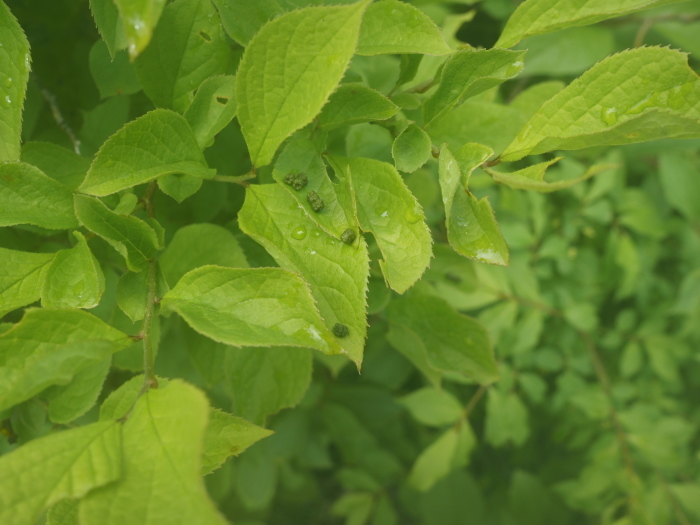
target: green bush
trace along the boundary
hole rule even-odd
[[[0,523],[11,525],[331,524],[364,525],[686,525],[700,521],[696,392],[700,384],[700,79],[694,69],[700,48],[698,1],[622,0],[579,2],[572,0],[413,0],[98,0],[66,2],[0,1]]]

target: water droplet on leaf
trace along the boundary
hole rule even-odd
[[[292,238],[296,239],[297,240],[302,240],[306,237],[307,233],[306,227],[302,225],[300,225],[293,229],[291,234]]]
[[[12,102],[11,96],[7,95],[6,96],[0,99],[0,101],[2,105],[4,108],[8,108],[11,106]]]
[[[311,235],[315,238],[317,238],[321,237],[322,233],[320,230],[316,229],[315,229],[311,231]]]
[[[601,111],[601,118],[605,124],[611,126],[615,124],[618,119],[617,108],[612,107],[612,108],[603,107]]]
[[[422,215],[420,214],[419,210],[415,208],[413,209],[408,208],[405,210],[404,217],[408,223],[412,224],[416,223],[422,219]]]

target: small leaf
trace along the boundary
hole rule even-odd
[[[22,29],[14,16],[4,2],[0,0],[0,162],[15,161],[20,158],[20,145],[22,126],[22,115],[30,67],[29,43]]]
[[[544,103],[501,155],[502,161],[516,161],[526,156],[557,150],[572,150],[604,145],[621,145],[659,139],[700,137],[700,80],[695,72],[688,67],[686,54],[666,48],[643,47],[621,52],[598,63],[548,101]]]
[[[429,490],[438,481],[443,478],[451,471],[458,443],[458,431],[454,428],[450,428],[444,433],[439,438],[423,451],[414,464],[408,479],[409,484],[415,489],[423,492]]]
[[[118,9],[113,0],[89,0],[90,8],[98,30],[109,51],[111,57],[114,58],[117,52],[127,47],[127,39],[123,23]]]
[[[182,173],[170,173],[163,176],[158,179],[158,187],[162,192],[171,197],[179,203],[181,203],[186,199],[199,191],[203,184],[203,179]]]
[[[349,328],[348,335],[337,340],[344,352],[359,366],[361,362],[366,334],[366,296],[369,271],[369,258],[363,237],[350,244],[334,239],[315,227],[315,223],[305,216],[300,216],[296,203],[279,184],[250,186],[246,191],[246,199],[238,217],[241,230],[263,245],[282,267],[300,274],[310,285],[312,294],[318,303],[319,311],[329,330],[339,323]]]
[[[160,266],[167,282],[173,286],[189,271],[204,265],[215,265],[236,268],[248,268],[249,266],[244,253],[237,240],[231,232],[219,225],[202,223],[204,224],[191,224],[178,230],[159,259]]]
[[[140,271],[145,269],[149,261],[153,259],[161,246],[161,242],[157,233],[152,226],[142,220],[132,216],[118,215],[107,208],[99,199],[82,195],[75,195],[75,212],[81,223],[89,230],[101,236],[115,248],[124,258],[130,270],[135,271]]]
[[[45,142],[28,142],[23,144],[22,149],[21,160],[38,168],[50,177],[71,190],[77,189],[84,179],[90,166],[90,161],[71,150],[53,143]]]
[[[373,233],[384,259],[378,262],[390,287],[399,293],[403,293],[417,281],[428,266],[432,253],[432,238],[421,206],[406,186],[401,176],[391,164],[371,159],[355,158],[331,157],[330,160],[335,169],[337,178],[345,178],[348,168],[354,193],[357,197],[357,212],[361,227],[364,231]]]
[[[283,8],[277,0],[258,0],[251,2],[244,0],[212,0],[219,12],[223,26],[230,37],[243,46],[247,46],[253,37],[267,21],[284,12]]]
[[[358,45],[357,54],[362,55],[395,54],[415,54],[444,55],[452,52],[440,31],[430,18],[417,8],[406,3],[396,0],[386,0],[369,5],[363,18]]]
[[[257,426],[243,419],[216,409],[211,409],[209,413],[209,420],[204,439],[201,475],[206,475],[221,467],[228,457],[238,455],[258,441],[273,434],[273,431]]]
[[[70,190],[46,175],[38,168],[22,162],[0,163],[0,226],[8,226],[20,224],[30,224],[51,229],[67,229],[76,228],[78,224],[72,209],[72,194]]]
[[[415,171],[425,164],[431,156],[431,139],[425,131],[414,123],[410,123],[397,137],[392,146],[392,155],[394,159],[396,168],[400,171],[407,173],[411,173]]]
[[[347,83],[340,86],[331,96],[318,117],[318,124],[321,129],[332,129],[340,126],[387,119],[399,112],[399,107],[379,92],[360,83]]]
[[[198,332],[217,341],[236,346],[299,346],[317,349],[329,354],[339,353],[341,348],[321,320],[307,284],[296,274],[277,268],[237,269],[214,266],[204,266],[186,274],[162,300],[161,305],[164,311],[176,311]]]
[[[41,293],[42,305],[47,307],[66,308],[92,308],[98,305],[105,288],[104,276],[101,268],[97,260],[92,253],[83,235],[77,231],[73,233],[79,241],[73,248],[57,252],[47,272]]]
[[[121,276],[116,286],[116,302],[120,309],[135,323],[144,318],[148,296],[148,269],[137,273],[131,272],[127,272]],[[169,290],[159,266],[157,273],[156,290],[156,296],[161,297]]]
[[[0,318],[11,311],[39,300],[48,268],[56,254],[32,253],[5,249],[0,247]]]
[[[220,75],[211,77],[202,82],[198,88],[193,100],[183,115],[193,130],[200,148],[205,148],[212,142],[216,134],[227,126],[236,114],[237,107],[234,94],[235,80],[233,76]]]
[[[192,93],[208,77],[226,73],[233,58],[233,54],[226,40],[217,11],[209,0],[189,0],[169,3],[164,9],[158,25],[153,34],[151,43],[134,62],[136,73],[144,91],[156,106],[168,108],[183,113],[192,100]]]
[[[338,7],[312,7],[286,13],[268,23],[253,37],[245,51],[236,75],[236,98],[238,105],[238,117],[254,166],[262,166],[269,164],[280,144],[292,133],[309,123],[318,113],[341,79],[355,50],[361,19],[369,0],[363,0],[355,4]]]
[[[138,92],[142,89],[133,66],[129,60],[128,54],[124,51],[116,52],[113,57],[104,41],[98,39],[90,50],[89,63],[91,73],[102,99],[108,98],[113,96],[128,95]]]
[[[494,47],[506,48],[511,47],[525,37],[556,31],[570,27],[592,24],[610,18],[622,16],[651,7],[671,4],[683,0],[625,0],[621,2],[586,2],[582,4],[574,4],[567,0],[527,0],[521,3],[509,19],[498,41]]]
[[[510,442],[518,446],[522,445],[527,439],[529,432],[526,407],[514,393],[503,394],[496,389],[489,389],[486,407],[486,423],[485,438],[487,442],[495,447],[500,447]]]
[[[485,328],[478,321],[457,312],[445,302],[437,297],[420,295],[411,297],[403,297],[392,301],[386,310],[389,321],[399,330],[406,328],[415,333],[427,354],[427,362],[435,370],[442,372],[455,372],[484,385],[490,384],[498,379],[498,372],[488,335]]]
[[[524,67],[523,59],[525,51],[511,51],[499,49],[477,50],[466,49],[455,54],[448,58],[441,71],[438,88],[423,105],[423,117],[426,126],[448,114],[455,106],[474,96],[500,84],[518,75]]]
[[[209,411],[209,406],[205,395],[195,388],[179,380],[174,380],[151,390],[139,397],[123,427],[123,475],[116,483],[91,492],[80,503],[79,515],[81,523],[99,523],[103,525],[122,525],[126,524],[157,525],[168,523],[195,523],[203,525],[225,525],[226,522],[208,496],[200,475],[202,453]]]
[[[445,144],[441,149],[439,163],[439,177],[446,217],[446,224],[449,244],[461,255],[486,263],[502,265],[507,265],[509,260],[508,248],[497,224],[489,201],[485,197],[480,201],[462,184],[463,171],[468,182],[470,173],[492,155],[493,151],[489,148],[480,144],[467,144],[460,151],[461,162],[457,161]]]
[[[113,0],[119,11],[120,17],[123,22],[123,26],[130,57],[133,60],[147,47],[163,10],[166,0]]]
[[[0,410],[4,410],[30,398],[52,385],[65,385],[81,370],[133,344],[129,337],[106,324],[98,318],[81,310],[63,310],[42,308],[27,310],[22,320],[0,336]]]
[[[39,519],[43,511],[52,505],[66,498],[79,498],[96,488],[116,481],[121,476],[121,429],[119,424],[110,421],[96,423],[56,433],[34,440],[7,454],[0,457],[0,471],[6,474],[0,478],[0,522],[15,525],[34,525]]]
[[[399,403],[406,407],[414,418],[420,423],[431,426],[444,426],[456,423],[462,417],[464,410],[459,401],[451,394],[445,390],[440,390],[433,388],[426,387],[398,399]]]
[[[81,192],[98,196],[105,196],[152,180],[169,173],[182,173],[202,178],[211,178],[216,171],[207,168],[206,162],[192,130],[186,120],[175,112],[163,109],[156,109],[128,123],[106,141],[97,153],[85,180],[79,188]]]
[[[95,405],[111,366],[111,357],[90,365],[76,374],[69,384],[62,386],[50,387],[41,395],[48,400],[48,416],[53,423],[66,424],[83,415]]]

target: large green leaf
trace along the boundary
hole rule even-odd
[[[331,96],[318,117],[318,126],[323,129],[332,129],[339,126],[388,119],[397,113],[400,109],[393,102],[377,91],[362,84],[353,82],[341,85]]]
[[[604,0],[584,0],[580,2],[572,2],[568,0],[527,0],[521,3],[509,19],[495,47],[511,47],[526,37],[560,30],[569,27],[587,25],[611,18],[621,16],[652,7],[671,4],[684,0],[619,0],[615,2],[608,2]]]
[[[558,149],[571,150],[603,145],[620,145],[665,138],[687,138],[700,137],[700,77],[688,67],[686,54],[666,48],[644,47],[621,52],[608,58],[597,64],[541,106],[502,154],[501,159],[507,161],[517,160],[527,155],[542,153]]]
[[[7,226],[19,224],[30,224],[52,229],[61,229],[76,228],[78,224],[72,209],[72,194],[70,190],[46,175],[38,168],[22,162],[0,163],[0,226]]]
[[[369,272],[369,258],[364,238],[353,229],[356,240],[347,244],[331,237],[317,228],[314,222],[299,210],[295,200],[278,184],[249,186],[246,192],[246,199],[239,215],[239,225],[242,230],[266,248],[282,267],[298,273],[309,283],[321,315],[330,330],[338,323],[348,326],[348,336],[337,339],[343,350],[359,367],[361,363],[366,333],[366,297]]]
[[[379,261],[381,268],[390,287],[399,293],[403,293],[419,279],[429,264],[432,253],[432,238],[420,204],[407,188],[401,176],[391,164],[372,159],[332,157],[331,161],[338,177],[350,177],[354,191],[357,197],[357,213],[362,230],[373,233],[384,259]]]
[[[20,158],[20,145],[22,126],[22,114],[30,66],[29,44],[23,31],[17,21],[4,2],[0,0],[0,162],[15,161]]]
[[[194,132],[198,143],[201,148],[209,146],[217,133],[229,124],[236,114],[236,103],[234,95],[235,77],[224,75],[210,77],[202,82],[198,88],[194,98],[184,114]]]
[[[73,150],[48,142],[26,142],[22,147],[21,160],[38,168],[46,174],[71,190],[78,188],[84,179],[90,166],[90,160],[77,154]]]
[[[226,358],[226,386],[230,393],[233,412],[249,420],[259,423],[264,423],[267,416],[277,413],[281,409],[295,406],[299,403],[309,386],[313,367],[312,354],[308,349],[296,348],[275,347],[273,348],[228,348]]]
[[[156,105],[184,112],[192,99],[192,92],[208,77],[226,73],[233,55],[226,40],[217,11],[210,0],[179,0],[166,6],[149,45],[134,62],[138,78],[145,92]]]
[[[91,251],[85,238],[81,233],[77,231],[73,233],[79,241],[72,249],[58,251],[48,269],[42,289],[41,296],[43,306],[65,308],[91,308],[98,305],[105,288],[104,276],[101,267]]]
[[[0,318],[12,310],[33,303],[39,299],[49,265],[54,258],[55,254],[33,253],[0,248]]]
[[[181,173],[202,178],[210,178],[216,173],[209,169],[193,132],[185,118],[170,110],[156,109],[127,124],[105,142],[96,155],[85,180],[79,188],[81,192],[98,196],[105,196],[133,186],[147,182],[166,174]]]
[[[123,475],[115,484],[92,491],[81,501],[79,511],[80,523],[107,525],[141,524],[148,525],[195,523],[205,525],[226,523],[208,496],[200,475],[203,446],[209,411],[209,405],[205,395],[193,387],[179,380],[173,380],[157,389],[148,391],[138,399],[123,426]]]
[[[123,333],[111,327],[95,316],[79,310],[65,310],[43,308],[28,310],[20,322],[0,336],[0,411],[32,397],[51,385],[65,385],[81,370],[132,344],[131,339]]]
[[[416,295],[409,297],[405,297],[392,301],[387,308],[387,315],[390,322],[396,326],[397,331],[406,328],[416,335],[427,355],[427,362],[434,370],[442,372],[455,372],[484,385],[490,384],[498,379],[498,372],[487,331],[478,321],[457,312],[441,299],[431,296]]]
[[[130,56],[134,59],[148,46],[156,26],[167,0],[113,0],[117,7],[123,23],[123,27]]]
[[[254,166],[263,166],[270,163],[279,145],[293,132],[309,123],[318,113],[341,79],[356,47],[361,19],[369,0],[363,0],[355,4],[344,7],[313,7],[287,13],[266,24],[253,38],[248,46],[238,69],[236,80],[236,98],[238,106],[238,117]]]
[[[423,112],[424,122],[426,126],[448,114],[455,106],[465,100],[502,83],[516,76],[522,71],[524,64],[523,59],[525,51],[511,51],[499,49],[479,50],[466,49],[449,57],[441,71],[438,88],[423,105]]]
[[[116,481],[121,475],[122,468],[121,453],[121,429],[118,423],[108,420],[60,432],[35,440],[0,458],[0,471],[4,473],[0,480],[0,522],[15,525],[34,525],[47,507],[67,498],[80,498],[93,489]]]
[[[191,224],[178,230],[159,259],[160,265],[167,282],[173,286],[189,271],[204,265],[215,265],[238,268],[245,268],[249,266],[244,253],[238,242],[231,232],[219,225],[202,223],[204,224]]]
[[[296,274],[278,268],[237,269],[214,266],[204,266],[186,274],[173,289],[164,296],[161,302],[163,310],[176,311],[197,331],[217,341],[236,346],[298,346],[314,348],[329,354],[340,353],[342,349],[321,319],[307,284]]]
[[[448,240],[451,246],[460,254],[479,261],[494,264],[507,265],[509,260],[508,248],[495,218],[493,210],[489,202],[485,197],[479,200],[468,190],[465,183],[472,171],[492,155],[493,151],[489,148],[480,144],[467,144],[459,151],[461,163],[456,159],[445,144],[441,149],[439,163],[439,178],[444,206]]]
[[[349,187],[344,180],[339,184],[335,184],[329,179],[325,165],[321,156],[316,149],[313,143],[307,140],[300,139],[289,142],[281,152],[275,164],[273,176],[290,194],[297,202],[299,208],[305,210],[307,216],[311,218],[322,230],[339,239],[347,228],[357,229],[355,214],[352,204],[348,201]],[[304,187],[298,190],[285,182],[285,177],[289,174],[304,174],[308,182]],[[309,191],[315,191],[320,197],[325,205],[320,213],[315,213],[307,197]]]
[[[430,18],[417,8],[406,3],[396,0],[386,0],[372,4],[368,7],[361,25],[357,54],[362,55],[395,54],[415,54],[444,55],[452,52],[440,31]]]

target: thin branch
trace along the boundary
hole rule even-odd
[[[256,177],[256,173],[254,169],[249,172],[243,175],[236,176],[222,175],[216,175],[210,180],[232,183],[239,184],[247,187],[246,181],[247,181]]]
[[[488,387],[483,385],[482,384],[472,397],[466,407],[464,411],[464,419],[468,419],[471,413],[483,396],[486,391]]]
[[[144,383],[142,388],[142,392],[146,392],[151,388],[157,388],[158,386],[154,371],[154,359],[152,335],[152,325],[155,311],[156,295],[157,271],[157,260],[149,261],[147,283],[147,293],[146,308],[141,332],[143,345],[144,367]]]
[[[59,106],[55,95],[47,89],[41,85],[36,75],[34,73],[32,76],[38,86],[43,97],[49,106],[52,115],[54,120],[60,129],[66,134],[73,145],[74,150],[76,154],[81,154],[80,149],[81,143],[63,116]]]
[[[634,40],[633,47],[641,47],[647,34],[652,27],[655,22],[654,18],[645,18],[639,28],[637,32]]]

